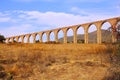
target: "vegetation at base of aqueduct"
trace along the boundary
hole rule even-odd
[[[2,35],[0,35],[0,43],[3,43],[5,39],[6,38]]]
[[[102,45],[96,44],[42,44],[38,43],[34,44],[26,44],[12,43],[10,44],[0,44],[0,80],[4,79],[7,80],[51,80],[120,80],[120,44],[100,44]]]

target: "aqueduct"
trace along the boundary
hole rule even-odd
[[[57,42],[58,42],[58,35],[59,31],[63,31],[63,42],[66,43],[67,43],[67,32],[70,28],[73,32],[73,43],[77,43],[77,32],[78,28],[82,27],[84,31],[84,43],[88,43],[88,30],[91,25],[95,25],[97,30],[97,35],[96,33],[97,37],[97,42],[98,44],[102,43],[102,39],[101,30],[102,25],[107,22],[110,23],[111,27],[113,27],[117,25],[118,23],[119,21],[120,23],[120,17],[114,17],[116,18],[112,18],[98,21],[88,23],[75,25],[66,27],[59,28],[51,30],[44,31],[38,32],[27,34],[26,34],[15,36],[10,37],[6,38],[6,43],[17,41],[15,42],[19,42],[20,37],[21,38],[21,42],[24,43],[25,43],[25,39],[23,38],[26,38],[26,42],[29,43],[30,43],[30,37],[34,38],[33,39],[33,43],[37,42],[36,41],[36,36],[39,35],[39,41],[42,42],[43,42],[43,34],[46,34],[47,42],[51,41],[50,40],[50,35],[53,31],[54,35],[54,41]],[[112,42],[116,42],[116,39],[113,33],[112,38]]]

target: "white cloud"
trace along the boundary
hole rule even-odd
[[[96,17],[100,17],[102,18],[98,18],[99,19],[103,19],[112,17],[116,17],[119,16],[120,13],[119,12],[120,10],[116,9],[112,7],[109,9],[103,9],[105,10],[98,8],[93,8],[92,10],[86,9],[84,9],[84,10],[78,7],[72,7],[71,10],[71,12],[76,13],[82,16],[88,16],[90,18],[91,17],[96,18],[96,19],[93,20],[96,20],[97,18]],[[113,12],[113,10],[114,10],[114,11]]]
[[[85,11],[77,7],[72,7],[71,10],[72,12],[77,13],[78,13],[83,16],[88,16],[89,15],[88,12]]]
[[[1,12],[0,13],[0,22],[7,22],[11,20],[11,18],[10,17],[6,17],[6,14],[5,14]]]
[[[29,31],[35,27],[30,24],[23,24],[21,25],[10,26],[1,30],[0,31],[2,35],[3,33],[5,37],[14,36],[28,33],[31,32]]]
[[[54,12],[47,12],[43,13],[38,11],[25,11],[23,12],[24,14],[18,16],[21,18],[28,21],[33,21],[31,22],[36,23],[42,25],[49,25],[59,27],[67,26],[76,24],[80,24],[83,23],[97,20],[101,19],[110,18],[110,15],[102,15],[92,14],[92,13],[90,14],[83,11],[78,11],[79,12],[83,14],[84,15],[79,14],[81,15],[77,15],[59,12],[60,13]],[[77,9],[77,8],[72,9],[77,11]]]
[[[10,21],[10,18],[8,17],[3,17],[5,18],[0,18],[0,22],[6,22]]]
[[[49,12],[42,13],[37,11],[29,11],[24,13],[26,13],[26,19],[30,20],[34,20],[38,23],[41,24],[45,24],[55,26],[62,26],[60,27],[64,26],[78,23],[79,21],[80,23],[80,18],[82,18],[78,15],[76,15],[64,13]]]
[[[0,23],[5,22],[16,22],[16,20],[12,19],[11,16],[9,12],[5,13],[0,12]]]

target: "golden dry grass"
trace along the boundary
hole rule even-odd
[[[114,68],[114,71],[116,70],[116,65],[115,67],[113,67],[112,64],[114,58],[116,47],[111,45],[107,45],[101,44],[103,45],[95,44],[0,44],[0,66],[4,67],[5,71],[6,72],[13,76],[14,79],[17,80],[107,80],[107,78],[113,74],[108,71]],[[118,71],[120,67],[117,66],[117,71]]]

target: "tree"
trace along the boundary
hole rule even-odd
[[[0,35],[0,43],[3,43],[5,41],[5,37],[2,35]]]

